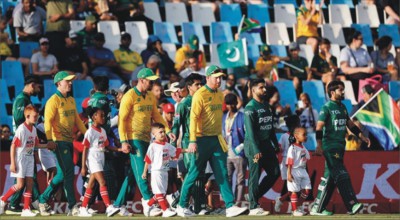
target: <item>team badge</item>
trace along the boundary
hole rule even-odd
[[[64,154],[67,154],[68,152],[68,150],[64,150]]]
[[[337,153],[333,156],[337,159],[341,158],[339,157],[341,156]]]

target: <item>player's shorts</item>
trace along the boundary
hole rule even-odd
[[[57,160],[55,155],[54,154],[54,153],[47,149],[39,149],[38,152],[39,158],[41,162],[42,169],[47,172],[50,168],[56,167]]]
[[[98,151],[89,151],[87,161],[87,165],[89,173],[92,173],[101,172],[104,170],[105,158],[104,152]]]
[[[168,186],[168,172],[166,171],[153,171],[152,169],[151,174],[151,187],[153,194],[166,194]]]
[[[287,180],[287,167],[285,163],[286,163],[286,157],[283,157],[282,160],[281,164],[280,162],[280,166],[281,176],[282,180]]]
[[[293,192],[298,192],[302,190],[300,189],[311,189],[311,184],[309,176],[305,168],[293,168],[292,171],[293,181],[291,182],[288,181],[287,184],[288,191]]]
[[[13,173],[11,172],[10,176],[16,178],[34,177],[34,168],[35,164],[34,162],[34,158],[33,154],[28,155],[24,154],[19,154],[21,155],[17,155],[16,162],[16,173]]]

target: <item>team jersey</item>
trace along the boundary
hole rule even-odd
[[[85,133],[87,130],[79,116],[76,108],[75,99],[71,96],[64,97],[58,90],[47,102],[45,108],[45,131],[47,140],[73,142],[73,130],[76,125],[81,133]]]
[[[104,94],[100,92],[95,92],[91,97],[88,103],[90,107],[96,107],[101,109],[104,111],[106,118],[106,123],[102,126],[105,130],[107,134],[110,132],[111,122],[111,111],[110,102],[107,96],[107,95]],[[89,120],[89,125],[93,124],[92,123],[92,121],[90,118]]]
[[[31,100],[29,95],[23,92],[21,92],[15,99],[12,107],[13,123],[13,129],[15,132],[17,128],[25,121],[24,110],[27,105],[32,104]]]
[[[323,136],[322,143],[323,141],[322,149],[337,148],[345,148],[345,136],[347,131],[346,124],[347,126],[348,114],[346,108],[341,102],[329,101],[322,107],[319,116],[319,121],[326,122],[323,131]]]
[[[118,128],[121,142],[132,140],[141,140],[146,142],[150,141],[151,126],[152,120],[153,120],[164,125],[167,133],[170,131],[167,124],[158,111],[157,106],[156,99],[152,93],[148,91],[144,94],[138,91],[136,87],[134,87],[127,92],[123,97],[120,105],[119,112],[119,124]]]
[[[303,145],[294,143],[289,148],[287,153],[286,164],[287,165],[292,165],[292,168],[306,168],[307,159],[308,160],[310,159],[310,155],[308,151]]]
[[[176,148],[170,144],[165,142],[156,142],[158,141],[151,143],[147,151],[145,158],[145,162],[149,164],[151,164],[151,171],[168,171],[170,167],[170,163],[171,159],[176,157],[179,156],[180,150],[180,148]]]
[[[37,132],[35,127],[34,126],[30,126],[25,123],[23,123],[18,127],[16,131],[13,139],[12,144],[14,144],[16,149],[16,157],[25,156],[33,156],[34,147],[39,145],[39,140],[37,136]]]
[[[223,113],[222,109],[223,99],[223,95],[221,91],[217,90],[213,90],[206,85],[202,87],[194,94],[191,107],[190,116],[190,142],[196,142],[196,137],[209,136],[216,136],[221,135],[222,131],[222,119]]]
[[[289,139],[290,135],[290,133],[288,132],[283,134],[282,134],[279,141],[279,145],[281,149],[282,157],[287,157],[288,148],[290,147]]]
[[[303,6],[298,9],[296,13],[297,21],[297,37],[305,36],[306,37],[318,37],[318,29],[319,17],[320,15],[318,11],[313,15],[311,19],[309,24],[304,24],[300,18],[302,17],[306,19],[310,16],[311,12],[305,7]]]
[[[189,95],[183,99],[178,105],[175,115],[173,123],[172,132],[177,136],[175,137],[179,137],[180,128],[182,125],[182,138],[189,138],[190,115],[192,100],[192,96]]]
[[[104,152],[106,148],[109,144],[106,132],[104,128],[100,127],[100,129],[93,126],[90,126],[90,127],[87,131],[84,136],[83,145],[87,148],[89,148],[89,153],[92,152]]]

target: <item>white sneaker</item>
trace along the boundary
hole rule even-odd
[[[39,211],[42,217],[43,216],[50,216],[50,213],[48,211],[49,205],[46,203],[39,203]]]
[[[303,212],[299,210],[296,210],[292,212],[292,215],[295,216],[304,216],[304,213]]]
[[[29,209],[23,209],[21,215],[21,217],[34,217],[38,214],[33,212]]]
[[[171,217],[176,215],[177,213],[169,208],[164,211],[163,212],[162,217]]]
[[[148,204],[148,200],[145,200],[143,197],[141,200],[143,208],[143,214],[147,217],[149,217],[150,213],[150,206]]]
[[[197,215],[189,209],[188,208],[184,208],[179,205],[177,205],[176,211],[178,216],[185,217],[191,217]]]
[[[98,212],[98,210],[95,210],[91,208],[88,208],[88,212],[93,215],[97,214]]]
[[[80,207],[78,213],[78,215],[76,216],[81,217],[91,217],[94,216],[90,213],[89,213],[87,208],[85,207]]]
[[[270,212],[269,211],[265,211],[263,208],[259,207],[260,208],[251,209],[249,213],[249,216],[266,216],[270,214]]]
[[[35,210],[39,210],[39,201],[37,200],[35,202],[34,200],[31,204],[32,206]]]
[[[109,205],[106,210],[107,217],[111,217],[120,212],[120,208],[117,208],[112,205]]]
[[[127,210],[125,206],[121,206],[120,208],[120,212],[118,214],[121,216],[125,216],[129,217],[133,216],[133,213],[131,213]]]
[[[0,197],[0,214],[3,214],[5,210],[6,202],[5,202],[1,199],[4,197]]]
[[[280,196],[275,199],[274,211],[278,213],[280,212],[281,208],[281,207],[283,204],[284,203],[280,201],[281,196],[280,198]]]
[[[202,209],[198,214],[199,216],[208,215],[210,214],[209,211],[205,210],[207,209]]]
[[[69,217],[69,214],[72,214],[72,216],[78,216],[80,210],[78,206],[78,204],[75,204],[72,209],[72,210],[69,211],[68,215]]]
[[[231,206],[231,207],[226,209],[226,217],[234,217],[239,215],[243,213],[247,210],[249,209],[246,207],[240,207],[233,205],[235,206]]]

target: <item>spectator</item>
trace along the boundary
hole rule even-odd
[[[188,77],[191,73],[197,73],[203,76],[205,76],[205,70],[203,66],[202,68],[202,64],[200,64],[199,58],[205,54],[198,54],[203,52],[197,51],[191,55],[187,55],[187,60],[184,61],[187,62],[187,67],[179,73],[180,77],[184,79]]]
[[[75,10],[75,19],[78,20],[85,20],[86,17],[96,14],[95,6],[96,3],[92,0],[78,0],[73,2]]]
[[[4,125],[1,125],[2,129],[1,134],[1,151],[10,151],[11,143],[12,142],[11,135],[11,131],[10,127],[6,124],[2,124]]]
[[[260,46],[260,56],[257,61],[256,64],[255,68],[258,78],[262,78],[268,83],[266,84],[272,85],[272,81],[270,80],[271,74],[271,72],[276,65],[280,62],[282,58],[277,56],[272,56],[271,54],[271,50],[269,46],[264,44]]]
[[[187,92],[189,92],[185,89],[181,89],[185,83],[184,79],[183,81],[182,79],[181,82],[175,82],[171,84],[170,88],[164,91],[164,94],[168,97],[172,97],[172,98],[176,104],[177,105],[181,102],[183,98],[187,96]]]
[[[300,94],[300,101],[299,108],[295,112],[299,115],[301,127],[303,127],[307,129],[307,133],[311,133],[315,132],[316,124],[316,123],[318,119],[318,111],[313,108],[311,104],[311,100],[308,94],[307,93],[304,93]]]
[[[386,23],[389,24],[397,24],[399,27],[400,25],[400,16],[399,18],[400,12],[400,5],[399,1],[387,0],[377,0],[377,4],[383,8],[386,13],[388,17],[386,20]]]
[[[340,59],[340,66],[341,70],[352,83],[353,89],[357,99],[357,95],[358,97],[359,81],[360,79],[364,79],[370,77],[374,73],[374,69],[371,64],[372,62],[371,58],[368,53],[365,49],[361,47],[363,44],[363,37],[360,31],[351,30],[354,32],[348,37],[347,42],[348,46],[341,50]]]
[[[12,53],[12,48],[14,44],[14,41],[10,38],[9,34],[5,32],[5,31],[7,27],[7,22],[5,18],[1,17],[0,18],[0,55],[1,61],[6,60],[15,60]]]
[[[78,41],[78,37],[76,33],[72,30],[69,32],[69,36],[65,38],[66,50],[65,48],[63,59],[60,60],[60,69],[66,70],[70,72],[75,75],[77,79],[81,80],[92,79],[89,75],[88,58],[86,54],[81,48]]]
[[[19,41],[33,41],[37,42],[41,36],[43,32],[43,27],[42,22],[46,20],[46,11],[39,7],[34,5],[34,0],[22,0],[22,7],[17,10],[14,14],[13,24],[16,29],[17,33],[19,37]]]
[[[141,69],[148,68],[150,69],[155,73],[159,72],[159,68],[161,61],[161,60],[158,55],[152,55],[145,63],[137,67],[133,72],[131,76],[131,86],[135,86],[137,84],[138,80],[137,76]]]
[[[311,80],[311,72],[308,66],[308,64],[307,60],[303,57],[299,56],[300,49],[299,45],[295,42],[292,42],[289,46],[289,54],[290,59],[287,63],[291,64],[301,70],[302,70],[302,72],[296,69],[286,66],[285,69],[288,79],[293,80],[293,84],[295,88],[297,95],[298,96],[302,91],[302,81],[307,80]]]
[[[156,99],[157,99],[157,103],[159,104],[159,102],[161,99],[163,95],[163,89],[161,84],[159,83],[161,82],[156,81],[155,83],[154,81],[153,87],[152,85],[151,91]]]
[[[337,63],[337,58],[330,53],[331,44],[329,40],[325,38],[322,38],[319,45],[320,52],[319,54],[315,54],[312,61],[311,66],[312,75],[313,79],[320,80],[325,84],[327,84],[334,79],[336,74],[338,70]]]
[[[42,38],[39,40],[40,46],[40,51],[37,52],[32,55],[31,60],[32,66],[32,70],[34,75],[38,75],[42,80],[47,79],[52,79],[52,78],[58,71],[58,62],[55,56],[54,55],[49,53],[49,40],[46,38]],[[52,44],[54,43],[53,41]]]
[[[173,120],[175,111],[175,107],[174,105],[170,103],[167,103],[162,106],[163,113],[163,117],[165,121],[166,121],[169,128],[172,129]]]
[[[137,52],[130,50],[129,46],[131,45],[131,36],[129,33],[123,32],[121,34],[121,41],[120,48],[114,51],[114,55],[117,63],[119,64],[121,73],[122,73],[121,76],[125,82],[129,82],[132,73],[138,66],[143,64],[143,62],[141,56]]]
[[[83,49],[85,50],[90,47],[94,45],[94,37],[97,33],[97,26],[96,24],[97,20],[95,16],[94,15],[90,15],[85,18],[85,27],[77,33],[78,37],[79,37],[80,43]]]
[[[398,67],[395,63],[395,59],[393,55],[389,52],[393,45],[392,44],[392,38],[388,36],[383,36],[377,40],[375,44],[377,45],[378,49],[378,50],[372,52],[371,54],[371,58],[378,73],[383,75],[383,82],[387,82],[391,80],[395,81],[398,80]]]
[[[304,44],[311,45],[315,54],[317,51],[319,34],[318,33],[318,24],[322,24],[323,16],[317,8],[316,3],[315,5],[315,0],[304,0],[304,4],[298,9],[296,13],[297,21],[297,38],[296,42],[300,44]],[[318,8],[322,10],[323,3],[324,5],[324,0],[321,0]]]
[[[181,47],[181,48],[176,51],[175,62],[175,68],[177,72],[180,72],[191,65],[189,63],[189,58],[194,56],[198,61],[199,68],[204,68],[206,67],[206,63],[205,54],[201,51],[199,49],[199,38],[195,35],[191,35],[187,44]]]
[[[142,21],[146,23],[146,26],[149,34],[153,34],[153,25],[154,21],[151,19],[145,16],[145,9],[143,3],[143,1],[139,1],[136,5],[134,2],[134,9],[130,11],[130,15],[131,17],[127,19],[123,19],[119,18],[119,20],[136,21]],[[118,12],[117,16],[121,15]]]
[[[169,77],[169,82],[165,85],[164,86],[164,90],[166,90],[171,87],[171,83],[172,84],[175,82],[179,82],[180,80],[180,76],[176,73],[171,73]]]
[[[237,87],[236,83],[236,79],[234,75],[233,74],[229,74],[227,77],[225,86],[225,90],[223,90],[224,97],[231,93],[234,94],[237,99],[237,104],[236,108],[239,109],[241,109],[243,105],[243,100],[241,91]]]
[[[265,102],[269,104],[270,105],[273,117],[273,124],[275,128],[276,129],[280,129],[276,131],[278,132],[284,130],[280,127],[282,127],[280,123],[280,117],[291,115],[291,110],[289,105],[283,106],[280,103],[280,95],[278,89],[274,86],[268,86],[267,85],[266,90]]]
[[[106,76],[110,79],[116,79],[121,80],[120,76],[116,72],[118,65],[115,60],[113,52],[107,48],[104,47],[105,41],[105,37],[103,33],[99,31],[94,37],[94,46],[88,48],[87,53],[91,63],[92,71],[92,76]]]

